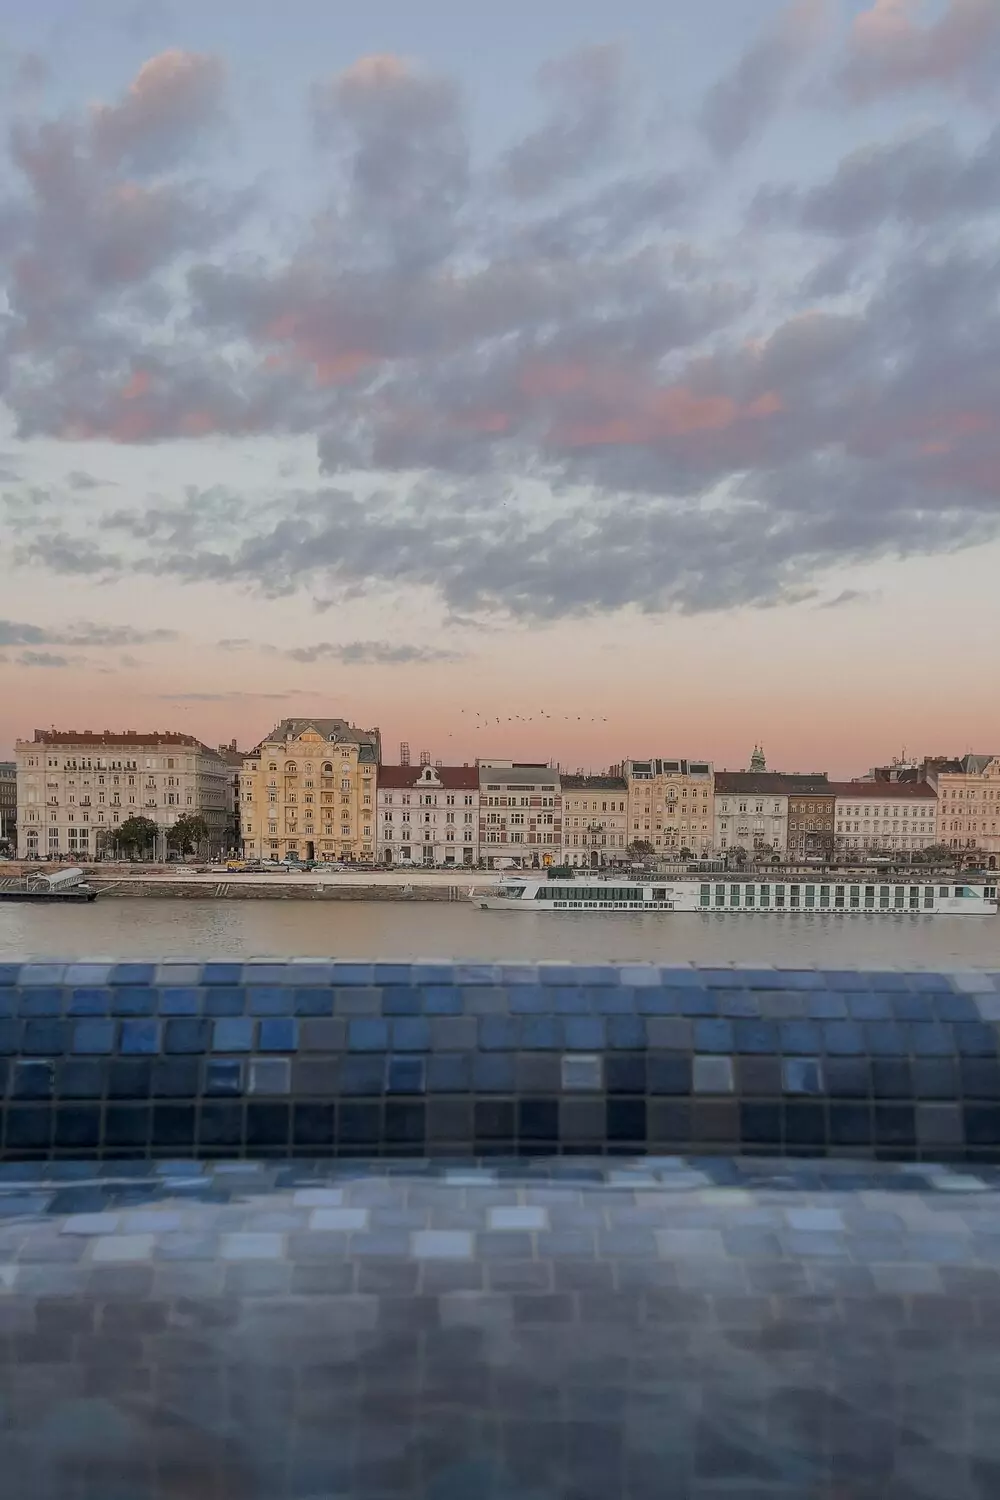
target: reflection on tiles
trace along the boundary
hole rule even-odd
[[[558,1500],[736,1500],[993,1500],[1000,1491],[1000,1415],[995,1348],[1000,1329],[1000,1171],[929,1164],[653,1157],[435,1162],[29,1162],[0,1166],[0,1466],[5,1500],[383,1500],[542,1497]]]

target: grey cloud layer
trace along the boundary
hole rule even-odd
[[[662,105],[634,87],[633,62],[614,46],[590,46],[542,70],[540,124],[484,162],[470,148],[469,104],[457,82],[392,56],[370,57],[315,85],[307,105],[318,195],[292,248],[235,257],[228,237],[257,201],[191,176],[226,109],[225,69],[215,60],[171,52],[149,62],[119,101],[89,114],[14,125],[11,154],[21,187],[0,210],[0,260],[7,258],[10,312],[0,326],[0,381],[20,434],[136,443],[263,434],[310,434],[328,482],[315,489],[277,488],[258,501],[220,485],[137,503],[73,470],[58,504],[8,503],[17,562],[98,581],[134,574],[336,599],[370,587],[421,589],[439,597],[453,618],[554,618],[623,608],[701,610],[824,596],[822,574],[839,564],[973,545],[1000,533],[1000,271],[986,231],[1000,195],[1000,131],[969,148],[938,128],[850,153],[828,180],[762,188],[735,244],[712,228],[733,204],[729,159],[777,119],[808,69],[847,88],[845,68],[868,68],[850,97],[975,82],[966,38],[985,23],[972,0],[951,0],[949,67],[929,68],[923,29],[907,20],[908,73],[886,71],[893,6],[872,4],[839,57],[830,53],[821,0],[797,0],[710,88],[696,120],[713,151],[664,127]],[[289,652],[296,661],[442,660],[432,647],[322,641]]]
[[[144,630],[127,626],[104,625],[85,621],[62,628],[43,627],[23,622],[0,619],[0,646],[50,644],[77,647],[119,647],[170,642],[178,639],[178,632],[168,629]]]

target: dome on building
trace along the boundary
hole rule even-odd
[[[750,760],[750,771],[761,773],[766,771],[766,761],[762,747],[755,745],[753,753]]]

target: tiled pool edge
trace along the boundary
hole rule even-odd
[[[618,965],[327,962],[291,961],[121,963],[106,961],[0,963],[0,1087],[3,1159],[268,1156],[421,1157],[678,1154],[843,1155],[893,1160],[990,1161],[1000,1159],[1000,971],[924,972]]]

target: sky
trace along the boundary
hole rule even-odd
[[[580,0],[572,4],[293,0],[107,0],[96,8],[68,0],[0,0],[0,757],[37,728],[175,729],[249,748],[285,716],[339,715],[382,732],[387,761],[401,740],[448,763],[503,756],[595,770],[627,757],[686,756],[738,768],[760,742],[772,768],[855,775],[896,755],[986,753],[1000,747],[1000,3],[990,0]]]

